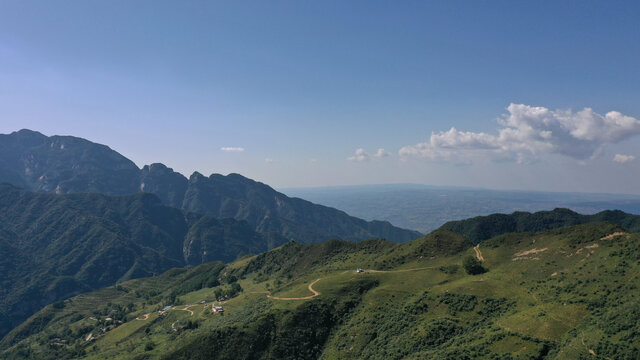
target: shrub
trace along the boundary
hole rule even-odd
[[[464,267],[466,272],[471,275],[475,275],[485,273],[487,270],[482,266],[481,262],[474,257],[473,256],[469,256],[464,259],[463,263],[463,267]]]
[[[476,306],[478,302],[476,296],[472,295],[459,294],[445,293],[440,298],[439,302],[448,305],[450,313],[454,315],[458,312],[465,312],[472,311]]]
[[[155,347],[155,343],[151,342],[147,342],[145,345],[144,350],[146,351],[150,351],[154,349]]]

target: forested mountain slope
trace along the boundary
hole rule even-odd
[[[80,194],[60,195],[28,192],[8,184],[0,184],[0,272],[2,285],[0,289],[0,336],[46,305],[61,299],[130,279],[156,275],[174,267],[199,264],[215,260],[232,261],[245,254],[256,254],[272,248],[287,241],[279,235],[256,233],[247,222],[230,219],[220,220],[165,206],[152,194],[140,194],[124,196],[110,196],[98,194]]]
[[[148,192],[157,195],[166,205],[199,212],[205,215],[221,218],[229,217],[247,221],[258,232],[276,232],[290,239],[306,243],[328,240],[333,238],[356,241],[377,237],[400,242],[410,240],[420,236],[419,232],[398,228],[385,221],[366,221],[356,218],[336,209],[289,197],[264,184],[236,174],[225,176],[216,174],[206,177],[196,172],[189,179],[160,163],[144,166],[141,170],[131,161],[108,147],[72,136],[47,136],[31,130],[22,130],[8,135],[0,135],[0,182],[8,182],[27,189],[40,192],[54,192],[60,194],[94,192],[109,194],[130,194],[140,192]]]
[[[596,222],[533,233],[509,233],[484,241],[475,249],[466,237],[444,228],[408,243],[398,244],[376,239],[357,243],[334,241],[304,245],[291,242],[269,252],[227,264],[210,263],[188,270],[174,270],[157,277],[135,280],[70,299],[56,306],[48,306],[12,332],[0,344],[4,356],[17,359],[74,359],[443,359],[637,359],[640,355],[637,339],[640,321],[640,235],[609,222]],[[478,258],[482,272],[469,274],[468,260]],[[219,305],[225,312],[214,312]]]
[[[463,220],[446,222],[441,228],[457,232],[469,238],[474,244],[505,233],[516,232],[535,232],[591,222],[607,222],[619,225],[633,232],[640,232],[640,215],[629,214],[618,210],[607,210],[591,215],[583,215],[568,209],[558,208],[551,211],[541,211],[533,213],[525,212],[515,212],[511,214],[496,214],[475,217]]]

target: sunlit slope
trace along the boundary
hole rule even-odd
[[[470,359],[634,359],[640,356],[637,339],[639,330],[640,236],[611,223],[592,223],[537,233],[509,233],[487,240],[474,250],[469,239],[450,231],[441,230],[411,242],[397,245],[380,240],[353,243],[334,241],[310,245],[289,243],[269,252],[225,265],[219,263],[207,264],[188,270],[175,270],[155,278],[141,279],[80,296],[43,310],[11,333],[1,344],[7,358],[174,359]],[[462,266],[465,257],[482,256],[486,274],[468,275]],[[212,302],[227,294],[231,298],[214,304],[223,306],[224,314],[212,313]],[[167,305],[175,306],[161,314],[157,313]]]

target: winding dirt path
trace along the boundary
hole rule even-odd
[[[265,293],[268,298],[276,300],[282,300],[286,301],[295,300],[306,300],[314,298],[322,294],[313,288],[314,284],[323,279],[319,278],[314,281],[308,285],[308,290],[314,294],[308,296],[300,297],[282,297],[272,296],[269,291],[259,292],[251,292],[255,294]],[[383,273],[406,272],[414,271],[437,268],[434,266],[428,266],[430,267],[425,267],[409,269],[393,270],[364,270],[364,273]]]
[[[479,261],[483,261],[485,260],[479,248],[480,244],[477,245],[473,247],[473,248],[476,254],[476,256]]]
[[[623,232],[615,232],[611,234],[600,238],[601,241],[611,240],[619,236],[628,235],[627,233]]]
[[[189,312],[192,317],[194,315],[194,311],[190,310],[189,311],[189,307],[197,305],[198,304],[191,304],[193,305],[188,305],[181,309],[177,308],[173,308],[169,310],[176,310],[185,311]]]
[[[308,290],[312,292],[314,294],[309,296],[301,297],[277,297],[270,295],[272,294],[267,294],[267,297],[271,299],[279,300],[283,300],[287,301],[292,300],[306,300],[311,299],[317,296],[321,295],[321,293],[313,288],[312,286],[316,283],[322,279],[320,278],[319,278],[314,281],[308,285]]]

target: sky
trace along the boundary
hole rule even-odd
[[[625,193],[640,194],[640,44],[640,2],[634,1],[251,1],[34,1],[0,0],[0,134],[27,128],[49,135],[73,135],[108,145],[141,166],[159,161],[184,174],[239,173],[277,187],[291,187],[399,183],[485,187],[499,189]]]

